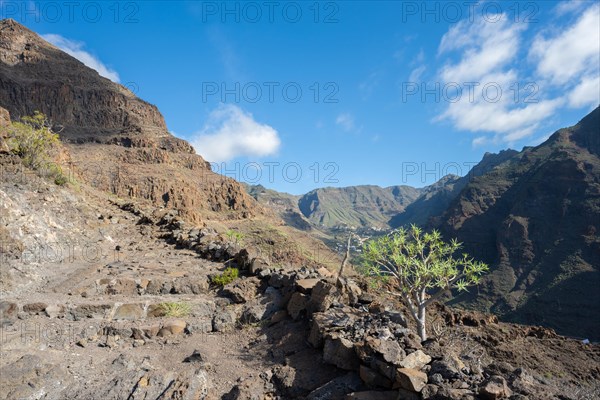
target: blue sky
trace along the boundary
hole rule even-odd
[[[269,2],[158,2],[29,2],[0,0],[0,17],[12,17],[110,78],[124,85],[161,110],[172,133],[190,141],[204,158],[215,162],[214,169],[241,180],[297,194],[319,187],[365,184],[425,186],[449,172],[463,174],[487,152],[538,144],[556,129],[573,124],[598,105],[600,94],[600,18],[598,1],[413,2],[407,1]]]

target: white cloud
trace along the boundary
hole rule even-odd
[[[253,115],[234,105],[226,105],[222,104],[210,114],[207,122],[203,128],[191,141],[197,152],[210,162],[224,162],[239,157],[262,157],[274,154],[278,151],[281,141],[277,131],[269,125],[260,123],[254,120]]]
[[[355,129],[355,124],[354,117],[349,113],[343,113],[339,115],[338,115],[335,121],[337,125],[342,127],[345,131],[351,131]]]
[[[593,73],[597,74],[600,63],[600,5],[596,4],[589,7],[581,16],[574,25],[567,29],[562,29],[555,37],[545,38],[541,35],[536,38],[530,50],[530,56],[538,62],[537,71],[545,78],[549,78],[553,84],[564,84],[579,78],[580,74],[584,73],[588,74]]]
[[[586,7],[590,3],[586,0],[566,0],[568,1],[563,1],[558,4],[555,9],[556,14],[560,16],[567,14],[574,13],[580,11]]]
[[[416,66],[411,72],[409,76],[409,82],[415,83],[421,80],[421,78],[426,69],[426,65],[424,64],[425,58],[425,54],[422,47],[416,57],[412,61],[410,66]]]
[[[117,72],[111,69],[104,64],[97,58],[90,53],[84,50],[83,49],[85,45],[84,43],[67,39],[57,34],[44,34],[42,38],[82,62],[86,66],[95,70],[102,76],[115,82],[119,83],[119,76]]]
[[[600,102],[600,76],[596,75],[597,76],[591,76],[583,77],[580,82],[569,94],[569,105],[575,108],[587,106],[597,107]]]
[[[473,147],[477,147],[485,145],[490,142],[489,138],[486,136],[479,136],[472,140],[472,145]]]
[[[450,120],[456,128],[472,132],[489,132],[494,134],[493,140],[481,136],[474,139],[473,145],[478,146],[493,142],[512,142],[531,135],[542,120],[550,115],[561,102],[555,101],[542,101],[520,104],[514,100],[513,83],[519,83],[517,71],[512,68],[512,63],[517,56],[521,43],[521,34],[525,24],[512,24],[508,15],[498,15],[498,20],[494,22],[487,21],[483,18],[470,22],[466,20],[455,24],[441,39],[438,55],[447,55],[451,60],[446,62],[439,72],[442,84],[458,84],[462,89],[460,100],[452,101],[445,99],[448,103],[446,109],[435,120]],[[478,85],[473,89],[473,97],[469,93],[469,86],[472,81]],[[458,61],[450,58],[455,53],[459,53]],[[496,99],[496,88],[501,88],[500,96]],[[492,88],[484,92],[486,85]]]
[[[422,65],[412,70],[409,77],[409,82],[416,83],[420,81],[422,75],[425,71],[426,70],[426,66]]]
[[[563,99],[555,99],[532,103],[524,107],[518,107],[512,108],[483,101],[476,103],[470,103],[465,101],[452,104],[440,118],[450,119],[458,129],[473,132],[487,132],[495,134],[493,142],[502,142],[511,143],[529,136],[538,128],[540,123],[553,115],[557,108],[564,104]],[[473,145],[480,145],[485,143],[480,136],[473,141]]]
[[[467,20],[461,21],[454,26],[443,36],[439,49],[439,55],[456,50],[463,52],[460,62],[453,64],[448,64],[443,67],[441,75],[445,82],[454,82],[461,83],[478,81],[490,73],[502,69],[516,57],[520,44],[520,33],[524,28],[524,24],[510,24],[510,18],[506,15],[502,15],[497,22],[492,23],[481,18],[472,23]]]
[[[509,15],[498,15],[498,21],[494,22],[480,18],[472,22],[464,20],[451,27],[441,40],[438,52],[438,57],[446,57],[443,66],[438,72],[441,84],[455,82],[463,87],[462,97],[457,101],[447,101],[446,107],[435,120],[448,120],[458,129],[473,132],[487,132],[493,135],[476,137],[472,142],[475,147],[492,143],[512,143],[531,136],[562,107],[596,106],[600,100],[600,78],[598,74],[600,67],[600,39],[598,33],[600,29],[600,7],[596,4],[577,14],[579,18],[573,24],[560,27],[560,32],[546,37],[538,33],[530,42],[523,36],[527,25],[513,22]],[[493,101],[483,95],[483,88],[487,83],[501,88],[503,96]],[[574,12],[582,5],[578,2],[556,9],[556,13]],[[474,93],[474,98],[469,98],[466,83],[475,82],[479,84]],[[522,62],[522,48],[533,65]]]

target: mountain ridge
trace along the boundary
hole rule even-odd
[[[596,108],[576,125],[558,130],[545,142],[535,147],[529,147],[508,159],[498,167],[472,179],[454,199],[435,226],[449,237],[456,237],[465,244],[465,250],[474,256],[487,262],[492,266],[491,273],[483,279],[478,296],[464,295],[454,301],[464,301],[479,309],[488,310],[519,323],[542,323],[566,334],[596,338],[600,329],[600,299],[597,295],[597,288],[600,284],[600,238],[597,234],[600,229],[600,159],[597,152],[600,133],[600,108]]]
[[[205,219],[242,219],[263,213],[262,208],[245,192],[237,181],[213,173],[209,165],[193,148],[189,143],[169,133],[162,115],[156,107],[140,99],[124,87],[105,78],[76,59],[47,42],[34,32],[12,20],[1,20],[0,27],[0,106],[8,110],[13,121],[37,111],[44,113],[60,132],[61,139],[72,157],[66,167],[70,174],[81,177],[101,190],[108,191],[119,197],[142,199],[155,205],[178,208],[185,217],[201,225]]]

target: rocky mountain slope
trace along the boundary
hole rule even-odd
[[[109,191],[118,196],[144,199],[156,205],[178,208],[189,219],[199,223],[205,218],[222,219],[241,219],[261,213],[258,206],[245,192],[237,182],[212,173],[209,166],[188,143],[173,136],[168,132],[164,119],[156,107],[138,98],[124,87],[100,76],[97,72],[45,41],[36,34],[13,20],[0,20],[0,106],[8,110],[12,118],[16,120],[37,110],[45,114],[52,120],[71,154],[71,159],[65,167],[72,174],[81,176],[99,189]]]
[[[141,100],[119,98],[119,87],[97,76],[14,21],[0,21],[0,83],[3,89],[0,104],[0,140],[6,136],[8,121],[37,108],[49,114],[61,131],[65,156],[74,158],[73,181],[59,186],[40,171],[31,171],[0,141],[0,381],[0,399],[133,399],[236,400],[329,399],[529,399],[592,400],[600,395],[600,346],[558,336],[552,330],[501,323],[493,315],[459,311],[438,305],[430,309],[432,340],[420,343],[402,305],[385,290],[377,290],[355,275],[336,279],[332,271],[340,262],[315,238],[268,215],[235,181],[213,175],[187,144],[167,134]],[[72,104],[53,98],[55,84],[75,93]],[[233,266],[241,276],[220,286],[215,279]],[[119,102],[109,107],[83,100],[89,91],[90,97]],[[74,69],[61,78],[62,62]],[[94,161],[100,170],[88,170]]]
[[[384,188],[372,185],[365,185],[342,188],[328,188],[316,189],[300,197],[298,201],[298,206],[303,215],[315,225],[329,228],[341,225],[346,225],[352,227],[369,227],[386,228],[391,217],[401,211],[419,196],[419,190],[408,186],[395,186]]]
[[[512,150],[504,150],[497,154],[486,153],[481,161],[465,176],[448,175],[431,185],[422,188],[400,185],[383,188],[375,185],[364,185],[336,188],[319,188],[303,195],[292,195],[275,191],[259,185],[245,185],[246,191],[261,204],[278,213],[288,224],[305,230],[316,229],[321,231],[330,232],[339,228],[363,231],[373,229],[383,231],[415,223],[421,225],[434,224],[473,177],[482,175],[519,152]]]
[[[363,185],[337,188],[331,187],[315,189],[303,195],[292,195],[275,191],[259,185],[246,185],[246,189],[250,195],[266,206],[277,211],[287,222],[303,229],[315,228],[325,230],[340,227],[369,229],[370,228],[385,229],[389,228],[389,221],[392,216],[401,212],[420,195],[421,190],[408,186],[395,186],[384,188],[373,185]]]
[[[306,218],[301,212],[298,206],[298,202],[301,196],[294,195],[269,189],[261,185],[255,185],[243,184],[248,194],[270,210],[274,210],[287,224],[301,230],[312,231],[314,227],[311,221]]]
[[[539,146],[525,149],[483,175],[473,177],[447,209],[437,224],[447,237],[456,237],[465,244],[465,250],[492,265],[492,272],[479,289],[478,296],[471,298],[472,306],[489,310],[517,322],[542,324],[553,327],[566,334],[599,339],[600,323],[600,234],[600,159],[598,150],[600,141],[600,111],[598,107],[575,126],[557,131],[545,142]]]
[[[260,196],[254,196],[268,207],[278,202],[288,209],[301,210],[315,229],[325,230],[320,221],[329,221],[329,225],[343,221],[363,228],[369,224],[388,225],[388,229],[415,223],[424,227],[441,229],[446,237],[456,237],[464,244],[466,252],[492,265],[492,272],[474,294],[461,295],[454,303],[493,312],[515,322],[540,324],[552,327],[565,334],[600,339],[600,297],[595,293],[600,284],[600,258],[598,228],[600,223],[599,152],[600,131],[597,108],[576,126],[560,130],[539,146],[521,151],[505,150],[497,154],[486,153],[481,161],[464,177],[448,175],[432,185],[421,189],[402,188],[402,202],[394,206],[393,188],[361,187],[317,190],[303,196],[283,198],[269,190],[269,202],[262,201]],[[390,217],[390,211],[395,207],[401,210]],[[327,241],[335,246],[336,239]]]
[[[448,175],[442,178],[437,182],[422,189],[418,198],[407,206],[404,210],[391,218],[389,225],[393,228],[415,224],[424,226],[429,225],[435,225],[445,211],[460,192],[468,183],[473,178],[484,174],[519,152],[512,150],[504,150],[497,154],[489,153],[484,154],[482,160],[470,170],[468,174],[462,177],[454,175]]]
[[[11,282],[3,282],[0,315],[3,339],[0,349],[0,399],[187,399],[204,400],[227,399],[346,399],[498,399],[507,398],[592,400],[600,393],[600,347],[555,335],[552,330],[499,323],[494,316],[453,310],[440,305],[430,310],[431,329],[436,338],[420,344],[402,305],[394,298],[380,295],[363,282],[345,278],[337,282],[326,269],[303,266],[280,268],[258,257],[254,247],[241,248],[210,229],[198,229],[184,222],[175,211],[118,200],[83,183],[79,188],[60,187],[30,173],[25,181],[17,169],[13,174],[14,156],[0,153],[0,163],[6,171],[0,184],[2,228],[14,245],[2,247],[2,278],[12,277]],[[211,278],[230,266],[240,267],[241,277],[222,288],[211,283]]]

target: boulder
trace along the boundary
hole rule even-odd
[[[179,319],[175,319],[177,320],[168,321],[163,324],[163,328],[160,330],[165,329],[167,329],[170,333],[175,335],[183,333],[187,325],[186,321]]]
[[[241,321],[248,323],[254,323],[271,318],[276,312],[282,310],[283,301],[283,297],[279,291],[279,290],[272,287],[268,287],[264,294],[264,296],[258,297],[246,303],[243,311]]]
[[[47,304],[39,302],[35,303],[25,304],[23,307],[23,311],[29,314],[40,315],[43,313],[48,306]]]
[[[482,399],[491,400],[501,399],[510,397],[512,393],[506,381],[502,376],[494,375],[480,388],[479,393]]]
[[[258,258],[258,253],[254,249],[248,248],[242,248],[235,257],[235,261],[239,266],[243,268],[247,268],[251,266],[252,261]]]
[[[315,285],[312,289],[311,297],[308,308],[310,312],[321,312],[325,311],[330,308],[336,299],[336,286],[331,283],[321,280],[315,284]]]
[[[213,318],[212,324],[213,326],[213,331],[218,332],[222,332],[231,331],[235,327],[236,319],[235,313],[231,311],[227,310],[222,310],[217,312]]]
[[[118,319],[129,320],[136,320],[141,319],[144,315],[144,310],[143,305],[139,304],[124,304],[119,306],[114,314],[113,319],[118,320]]]
[[[396,311],[386,311],[385,314],[390,320],[391,321],[395,323],[400,325],[405,328],[408,328],[408,323],[405,316],[400,312]]]
[[[187,329],[190,333],[207,333],[212,332],[213,328],[212,322],[212,318],[204,317],[206,318],[203,318],[198,321],[188,324]]]
[[[308,296],[299,292],[295,292],[290,299],[287,306],[287,310],[289,315],[295,320],[299,319],[303,315],[305,314],[306,308],[310,299]]]
[[[383,359],[386,362],[399,366],[401,362],[405,357],[405,353],[403,349],[396,340],[386,340],[375,338],[369,335],[365,340],[357,349],[358,356],[365,362],[368,362],[375,357]]]
[[[111,295],[120,294],[127,295],[129,296],[138,294],[138,284],[132,279],[118,279],[113,282],[107,285],[106,289],[106,293]]]
[[[440,374],[442,378],[448,380],[459,379],[462,375],[462,370],[466,367],[459,358],[455,356],[444,356],[443,360],[434,360],[431,364],[431,368],[429,372],[430,375],[436,374]]]
[[[359,375],[363,382],[370,387],[381,387],[391,389],[392,387],[392,381],[371,368],[369,368],[364,365],[360,365]]]
[[[85,318],[103,319],[109,314],[113,307],[111,304],[85,304],[75,307],[71,312],[71,317],[75,320],[81,320]]]
[[[253,299],[257,296],[258,288],[260,284],[260,280],[255,277],[251,277],[245,279],[237,280],[225,286],[222,290],[222,294],[230,299],[236,303],[245,303]]]
[[[357,304],[360,302],[360,298],[362,294],[362,291],[358,285],[354,282],[349,280],[345,286],[345,287],[348,297],[349,304]]]
[[[175,279],[172,283],[172,291],[177,294],[199,294],[206,293],[208,290],[210,285],[208,277],[204,277],[193,279],[185,277]]]
[[[429,364],[432,360],[430,356],[426,354],[421,350],[417,350],[407,355],[400,363],[400,367],[421,370],[425,365]]]
[[[269,285],[276,288],[280,288],[284,287],[289,286],[292,284],[293,280],[291,276],[282,272],[276,272],[271,274],[269,281]]]
[[[173,281],[169,279],[160,278],[154,278],[149,281],[146,287],[145,292],[147,294],[159,295],[160,294],[170,294],[173,287]]]
[[[398,368],[396,375],[396,387],[400,387],[410,391],[416,392],[420,392],[424,388],[427,383],[427,375],[420,371],[414,369],[406,368]]]
[[[332,364],[342,369],[349,370],[355,370],[359,368],[359,360],[354,350],[354,346],[352,342],[343,338],[329,338],[325,340],[323,355],[323,361],[326,363]]]
[[[261,271],[264,271],[269,269],[269,265],[264,259],[260,258],[254,258],[250,264],[249,269],[250,274],[254,275],[258,275]]]
[[[147,313],[147,317],[150,318],[157,318],[166,316],[167,311],[166,310],[166,309],[159,304],[152,304],[148,306]]]
[[[157,335],[160,330],[160,325],[156,324],[147,326],[139,327],[147,338],[151,338],[157,336]]]
[[[320,279],[313,278],[311,279],[301,279],[296,281],[297,289],[302,293],[304,293],[309,294],[315,286],[320,280]]]
[[[265,304],[247,304],[242,312],[241,316],[240,321],[247,324],[257,323],[270,317],[270,315],[267,315],[267,310]]]
[[[323,336],[326,325],[327,327],[328,319],[326,313],[316,313],[312,315],[312,319],[311,330],[308,338],[308,342],[315,348],[319,348],[323,346]]]
[[[64,313],[65,309],[62,305],[48,305],[45,309],[44,311],[47,317],[52,318],[60,318],[64,317]]]
[[[115,325],[108,325],[102,328],[102,334],[106,336],[112,336],[122,338],[129,338],[133,336],[133,329],[129,327],[123,326],[119,324]]]
[[[400,360],[402,360],[405,354],[404,350],[403,350],[396,340],[378,340],[379,345],[376,349],[382,356],[385,361],[392,364],[396,365],[400,363]]]

